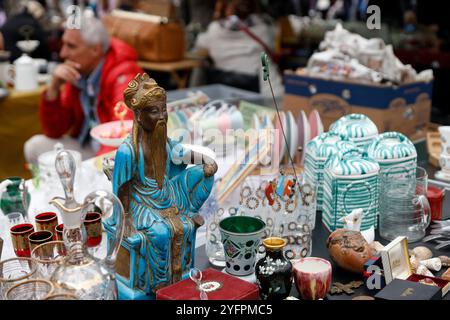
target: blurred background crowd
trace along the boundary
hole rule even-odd
[[[445,85],[450,79],[450,22],[446,16],[445,1],[413,0],[287,0],[283,1],[269,0],[88,0],[81,1],[63,0],[33,0],[29,1],[1,0],[0,5],[0,48],[10,52],[9,61],[13,62],[21,53],[15,44],[19,40],[29,38],[41,41],[38,47],[30,56],[40,58],[59,62],[64,22],[68,14],[68,8],[72,5],[90,8],[97,17],[101,18],[117,9],[163,16],[182,25],[186,51],[207,57],[202,70],[196,70],[190,77],[190,86],[212,83],[224,83],[247,90],[258,91],[259,53],[262,49],[269,53],[280,72],[304,66],[323,38],[325,32],[334,28],[337,22],[343,23],[345,29],[360,34],[365,37],[378,37],[394,47],[396,56],[404,63],[410,63],[417,71],[433,67],[435,78],[433,98],[434,113],[439,116],[446,116],[450,98],[445,92]],[[374,4],[380,7],[381,17],[381,29],[369,30],[365,24],[368,17],[367,7]],[[154,72],[153,76],[169,89],[176,86],[167,74]]]

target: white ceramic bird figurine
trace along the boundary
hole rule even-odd
[[[366,241],[370,244],[374,241],[375,235],[374,227],[373,226],[367,230],[361,231],[360,230],[363,217],[365,216],[363,209],[359,208],[358,209],[354,209],[351,213],[345,216],[340,219],[344,224],[343,229],[345,229],[353,231],[360,231]]]

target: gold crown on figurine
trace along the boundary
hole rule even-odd
[[[124,100],[127,106],[132,109],[137,109],[145,107],[148,103],[160,101],[166,101],[166,93],[164,89],[158,85],[154,79],[150,78],[146,72],[142,74],[137,74],[135,78],[129,82],[127,89],[124,92]]]

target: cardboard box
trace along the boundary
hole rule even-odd
[[[388,131],[397,131],[404,134],[414,141],[425,138],[428,124],[430,119],[431,109],[432,82],[419,82],[396,86],[381,84],[369,84],[347,81],[341,81],[308,76],[291,72],[284,75],[285,93],[283,104],[283,110],[291,110],[296,118],[299,114],[300,110],[304,110],[308,114],[315,109],[319,110],[326,132],[330,124],[346,114],[353,113],[359,113],[367,115],[377,126],[380,133]]]
[[[399,236],[387,245],[381,252],[384,277],[385,277],[386,287],[382,290],[393,290],[391,289],[386,289],[393,283],[400,283],[395,280],[406,280],[406,282],[411,282],[419,284],[417,285],[413,285],[410,283],[401,284],[401,286],[413,286],[413,290],[427,289],[427,287],[434,287],[439,293],[439,299],[446,295],[450,288],[450,281],[440,278],[416,274],[412,272],[412,268],[409,257],[407,237]],[[424,283],[426,282],[435,284],[433,285]]]
[[[137,9],[145,13],[159,16],[166,17],[169,19],[176,19],[177,17],[176,10],[174,6],[170,0],[153,0],[151,1],[139,1],[137,5]]]
[[[209,268],[202,271],[202,285],[207,288],[208,300],[259,300],[259,290],[257,285],[243,280],[239,278],[211,268]],[[189,278],[158,290],[156,293],[156,300],[200,300],[200,292],[193,280]]]

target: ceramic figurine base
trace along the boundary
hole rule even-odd
[[[130,288],[120,281],[117,281],[118,293],[118,300],[154,300],[155,298],[154,296],[150,296],[148,295],[143,291]]]
[[[250,275],[244,276],[239,276],[233,275],[227,272],[225,267],[222,271],[223,272],[227,274],[238,278],[245,281],[252,283],[256,283],[256,278],[255,273],[251,273]]]
[[[450,183],[450,173],[447,173],[442,170],[435,172],[435,178],[439,179],[440,180],[449,181]]]

